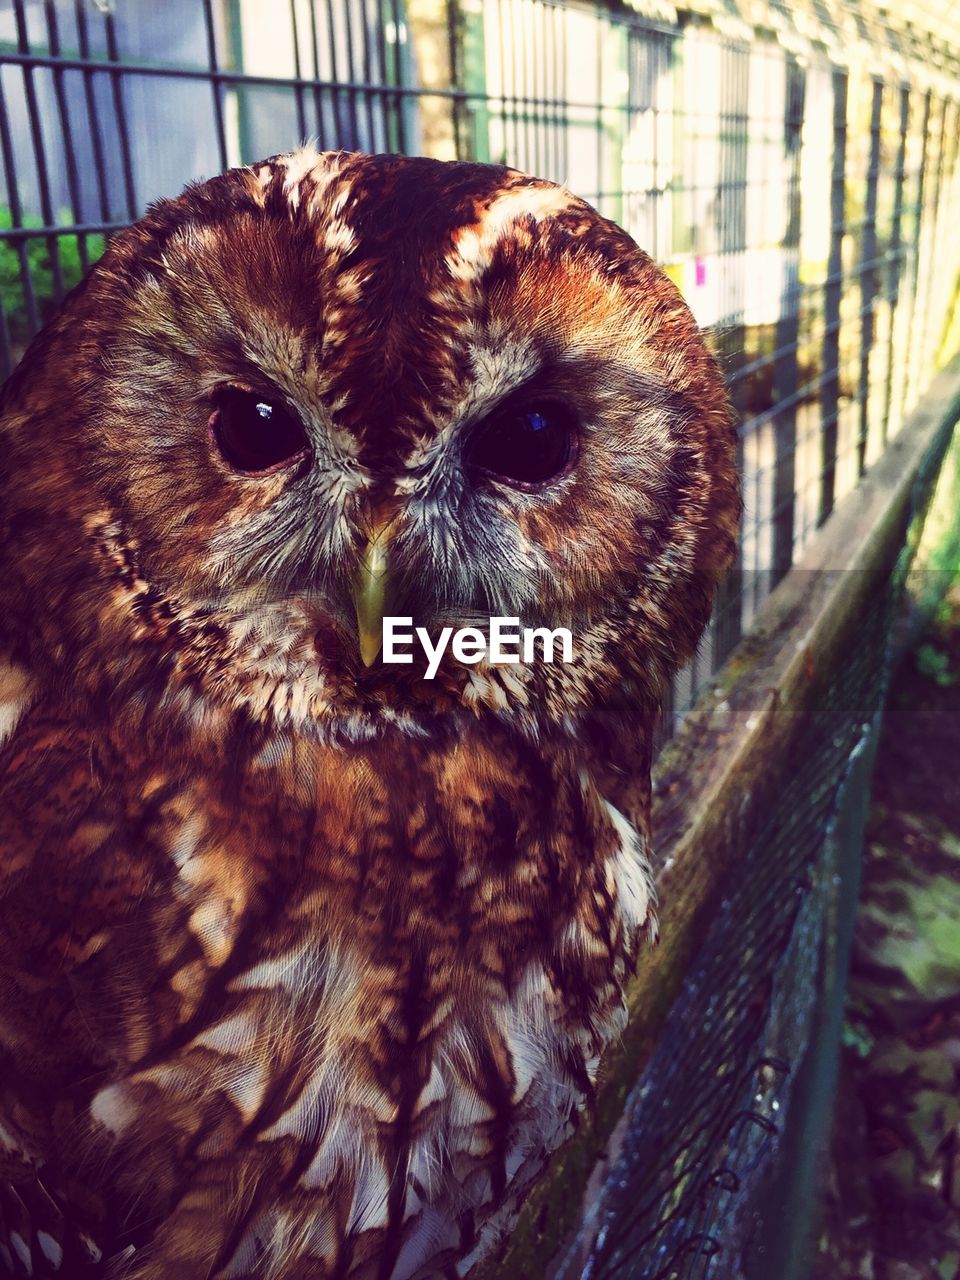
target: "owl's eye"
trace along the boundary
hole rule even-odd
[[[468,467],[481,471],[520,489],[534,490],[557,480],[568,473],[577,459],[579,440],[575,415],[568,406],[558,402],[512,406],[494,415],[473,432],[465,450]]]
[[[212,436],[221,455],[229,465],[239,471],[250,473],[270,472],[305,456],[308,448],[308,440],[301,424],[289,410],[278,404],[252,393],[235,388],[224,388],[216,395],[214,412],[210,421]]]

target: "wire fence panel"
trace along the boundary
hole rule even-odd
[[[558,1268],[556,1280],[699,1280],[720,1275],[756,1280],[786,1276],[781,1260],[773,1267],[765,1237],[772,1229],[786,1240],[797,1238],[796,1224],[781,1221],[786,1196],[759,1215],[756,1209],[781,1160],[784,1127],[812,1039],[823,1032],[818,1004],[823,998],[822,957],[831,945],[850,879],[842,860],[860,849],[844,849],[840,827],[845,804],[861,804],[869,779],[869,765],[885,688],[888,637],[895,594],[888,579],[880,579],[858,626],[858,641],[835,671],[797,745],[795,771],[783,784],[744,853],[659,1042],[626,1106],[623,1142],[583,1238],[575,1242]]]

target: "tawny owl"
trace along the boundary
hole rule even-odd
[[[622,1026],[624,980],[653,915],[647,851],[651,725],[666,676],[694,649],[736,534],[738,503],[731,418],[720,374],[676,289],[626,234],[566,190],[498,166],[305,150],[224,174],[158,206],[121,235],[33,345],[5,390],[0,451],[0,1174],[0,1255],[15,1272],[186,1280],[464,1277],[498,1243],[591,1089],[600,1053]],[[430,681],[419,649],[407,665],[387,665],[377,653],[382,616],[407,616],[430,633],[499,616],[572,631],[572,661],[461,661],[448,650]]]

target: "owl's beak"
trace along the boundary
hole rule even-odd
[[[361,562],[353,583],[353,595],[357,617],[360,654],[365,666],[370,667],[376,659],[382,647],[382,627],[387,595],[388,571],[388,544],[392,529],[389,523],[384,522],[373,527],[369,533]]]

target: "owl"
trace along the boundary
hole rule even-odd
[[[33,344],[3,392],[0,461],[0,1259],[15,1275],[108,1275],[118,1280],[418,1280],[467,1276],[495,1250],[591,1093],[601,1053],[624,1026],[624,986],[654,917],[648,846],[651,736],[665,679],[694,649],[735,541],[739,510],[732,418],[719,371],[676,288],[622,230],[563,188],[499,166],[303,149],[226,173],[157,205],[121,235]],[[432,680],[417,649],[403,666],[381,660],[383,618],[407,618],[430,634],[504,617],[572,633],[570,661],[462,661],[448,648]]]

